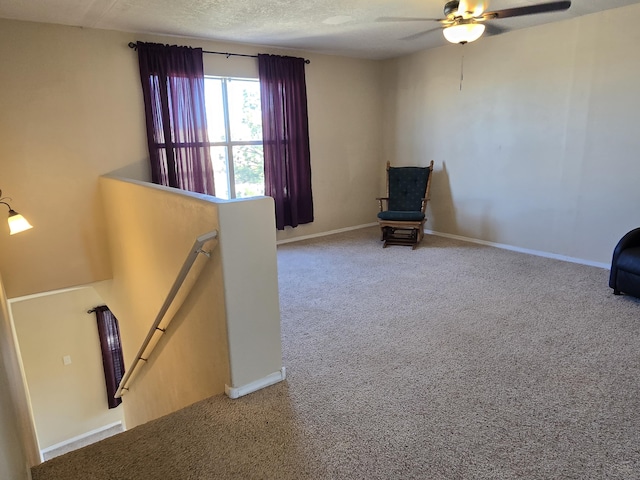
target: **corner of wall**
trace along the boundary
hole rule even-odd
[[[0,456],[3,460],[0,464],[0,478],[27,478],[31,475],[29,468],[40,463],[40,457],[23,373],[20,364],[20,359],[14,330],[11,323],[11,313],[1,277],[0,278],[0,383],[0,421],[3,425],[0,429]],[[23,470],[26,464],[27,469],[26,474]]]
[[[262,385],[266,386],[283,371],[280,324],[274,204],[271,197],[258,197],[254,198],[221,204],[219,209],[220,221],[220,250],[222,259],[227,315],[231,380],[226,390],[236,392]]]

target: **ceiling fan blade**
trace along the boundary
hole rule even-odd
[[[401,40],[414,40],[421,37],[426,35],[435,31],[441,31],[442,29],[441,27],[437,27],[435,28],[434,28],[419,32],[418,33],[401,38]]]
[[[486,19],[490,19],[503,18],[551,12],[567,10],[571,5],[571,1],[558,1],[554,2],[545,3],[522,7],[486,12],[482,16]]]
[[[435,21],[439,22],[443,19],[428,18],[412,17],[379,17],[374,20],[377,22],[387,22],[410,21]]]
[[[509,31],[509,29],[507,28],[490,23],[484,23],[485,27],[484,37],[485,36],[493,36],[501,34]]]

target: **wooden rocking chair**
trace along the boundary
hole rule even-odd
[[[415,249],[424,236],[425,212],[426,206],[430,196],[430,189],[434,161],[431,160],[429,167],[391,167],[387,161],[387,196],[378,198],[380,211],[377,216],[381,231],[381,238],[384,242],[384,249],[389,245],[408,245]],[[386,202],[386,211],[384,207],[383,202]]]

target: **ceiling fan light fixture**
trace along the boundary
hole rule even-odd
[[[475,41],[481,37],[485,29],[485,25],[480,23],[461,23],[450,26],[443,29],[444,38],[451,43],[459,43],[463,44]]]

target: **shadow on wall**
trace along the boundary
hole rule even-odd
[[[143,159],[137,162],[133,163],[112,171],[106,174],[107,176],[120,177],[146,182],[151,182],[151,173],[148,159]]]
[[[441,171],[434,168],[433,175],[434,175],[432,188],[433,190],[429,203],[431,207],[431,217],[430,215],[431,229],[434,231],[454,234],[458,232],[457,219],[455,207],[453,200],[449,176],[445,162],[443,160]]]
[[[487,241],[494,242],[498,236],[497,227],[492,215],[492,205],[481,199],[468,199],[458,205],[459,211],[455,204],[446,163],[443,162],[441,170],[433,172],[434,177],[432,200],[428,203],[432,204],[431,217],[431,231]]]

